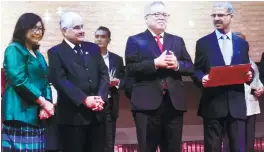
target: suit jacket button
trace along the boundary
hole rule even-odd
[[[88,68],[86,68],[86,71],[88,71]]]
[[[89,80],[89,82],[92,82],[92,80]]]

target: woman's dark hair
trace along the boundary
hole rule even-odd
[[[42,25],[42,37],[44,34],[44,30],[45,32],[44,25],[44,24],[41,18],[37,15],[33,13],[26,13],[22,15],[21,15],[18,20],[15,27],[12,39],[12,42],[16,42],[20,43],[25,46],[26,39],[26,35],[27,31],[31,29],[40,21]],[[33,46],[32,47],[33,50],[37,50],[39,49],[39,45],[37,44]]]

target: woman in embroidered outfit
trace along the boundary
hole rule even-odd
[[[44,133],[45,129],[41,124],[42,120],[50,118],[54,113],[54,107],[50,100],[52,99],[51,92],[47,77],[48,73],[47,64],[42,54],[38,51],[39,47],[38,43],[42,38],[44,34],[44,25],[41,18],[37,15],[32,13],[24,13],[18,20],[16,24],[11,42],[6,49],[4,55],[4,65],[3,65],[6,78],[6,84],[2,99],[2,141],[1,150],[4,152],[14,152],[18,151],[23,152],[44,152],[45,148],[44,143]]]

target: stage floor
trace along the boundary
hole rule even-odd
[[[117,128],[116,137],[116,144],[137,144],[136,132],[136,128],[134,127],[130,127],[132,128]],[[203,139],[203,126],[201,125],[184,125],[183,130],[182,140],[185,141],[202,141]],[[257,122],[256,127],[256,133],[255,131],[256,137],[264,137],[264,122]]]

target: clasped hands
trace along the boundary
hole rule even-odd
[[[103,107],[105,102],[104,102],[100,96],[88,96],[83,103],[86,107],[94,111],[100,111],[104,109],[104,107]]]
[[[165,50],[160,56],[155,59],[154,60],[155,67],[156,69],[160,68],[164,68],[168,69],[177,70],[178,68],[178,63],[179,65],[177,58],[172,51],[169,51]]]
[[[54,115],[54,110],[55,112],[54,105],[54,104],[49,101],[48,102],[45,98],[41,97],[38,99],[40,104],[41,109],[39,113],[39,116],[40,120],[48,119],[49,118]]]
[[[41,109],[39,114],[40,120],[48,119],[49,118],[54,115],[54,104],[53,104],[42,97],[40,97],[38,102],[40,103]],[[99,111],[103,110],[103,108],[104,102],[100,96],[88,96],[83,103],[88,108],[93,110],[94,111]]]

